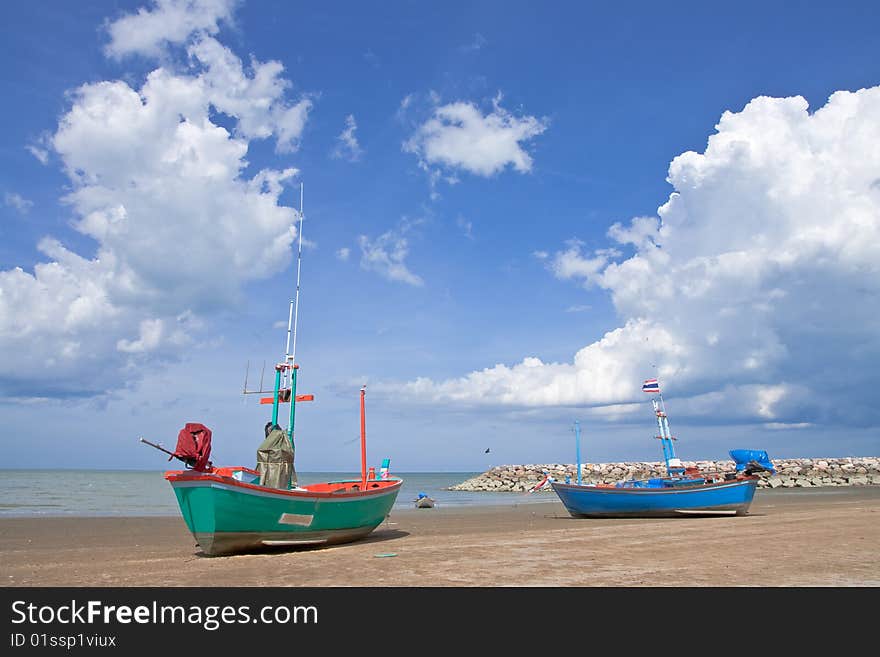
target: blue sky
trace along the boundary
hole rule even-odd
[[[880,354],[880,82],[877,3],[845,2],[830,6],[748,2],[722,8],[701,3],[317,3],[143,0],[123,2],[5,4],[0,8],[3,140],[0,147],[0,439],[6,466],[162,468],[165,460],[136,441],[139,435],[170,446],[185,421],[203,422],[214,430],[214,462],[253,464],[268,409],[242,394],[246,362],[253,373],[283,357],[288,304],[293,292],[300,182],[305,186],[304,242],[297,353],[301,390],[317,396],[297,412],[297,469],[357,471],[358,394],[366,383],[369,461],[391,457],[393,470],[473,470],[504,463],[574,462],[573,420],[581,420],[584,461],[660,460],[649,396],[639,392],[644,379],[658,374],[681,459],[726,459],[729,448],[760,448],[777,457],[875,455],[880,447],[875,375]]]

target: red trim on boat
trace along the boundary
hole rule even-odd
[[[366,489],[361,489],[362,480],[357,480],[333,482],[324,482],[306,485],[300,489],[287,490],[267,487],[244,482],[233,478],[232,473],[236,471],[243,471],[253,475],[258,475],[258,471],[245,467],[220,467],[208,473],[198,473],[191,471],[168,471],[164,473],[164,478],[170,482],[203,482],[212,481],[235,487],[293,497],[315,497],[338,498],[355,497],[386,492],[396,486],[402,485],[402,479],[368,480]]]

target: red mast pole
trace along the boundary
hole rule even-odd
[[[362,486],[363,491],[366,487],[367,476],[366,467],[366,448],[365,425],[365,386],[361,388],[360,401],[360,412],[361,464]]]

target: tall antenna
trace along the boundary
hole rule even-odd
[[[297,261],[295,299],[290,301],[290,306],[287,337],[287,343],[285,352],[287,361],[292,365],[295,365],[296,340],[296,329],[298,317],[298,305],[300,290],[302,243],[303,224],[304,220],[303,205],[303,184],[301,181],[300,209],[299,212],[300,223],[299,228],[299,239]],[[292,342],[293,346],[291,352],[291,324],[292,326]]]
[[[288,437],[292,448],[296,449],[294,437],[297,379],[297,367],[295,358],[296,344],[296,335],[300,289],[300,281],[304,214],[303,209],[303,189],[304,185],[301,181],[300,189],[299,232],[299,241],[297,259],[297,266],[295,298],[291,303],[291,311],[289,315],[288,342],[286,352],[286,362],[290,388],[290,410],[288,428]],[[292,334],[293,344],[291,352],[290,346],[291,334],[290,330],[291,320],[290,315],[292,315],[293,330]]]

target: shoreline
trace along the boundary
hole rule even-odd
[[[647,519],[572,519],[558,500],[478,506],[396,510],[364,540],[336,546],[266,551],[222,557],[203,557],[181,518],[154,516],[0,518],[0,555],[4,564],[2,587],[186,586],[447,587],[562,586],[756,586],[822,586],[847,587],[880,586],[880,486],[758,490],[747,517]]]

